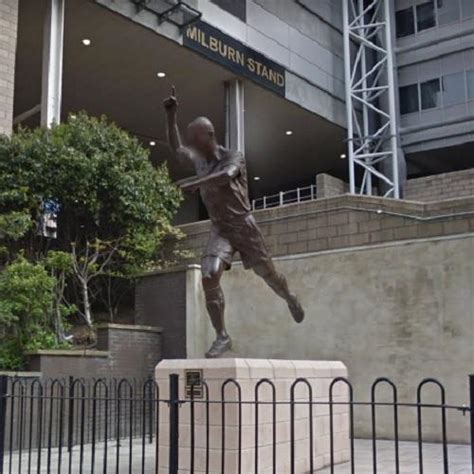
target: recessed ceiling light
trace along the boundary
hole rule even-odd
[[[288,130],[284,133],[288,136],[289,136],[293,134],[293,131],[292,130]]]
[[[85,39],[82,39],[82,44],[85,46],[90,46],[91,44],[91,40],[87,38],[83,38]]]
[[[166,77],[166,73],[164,72],[158,72],[157,75],[159,78],[163,78]]]
[[[255,176],[253,179],[256,181],[259,181],[261,178],[259,176]]]
[[[152,147],[156,145],[156,142],[152,140],[152,141],[149,142],[149,145],[152,146]]]
[[[341,154],[340,157],[342,159],[346,159],[346,154]]]

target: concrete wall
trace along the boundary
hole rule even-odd
[[[474,196],[474,168],[455,172],[446,173],[408,180],[405,192],[406,199],[411,200],[425,202],[437,201],[445,199],[450,199],[462,197]]]
[[[270,251],[275,256],[281,256],[370,244],[375,244],[392,241],[450,235],[474,231],[474,196],[430,203],[423,203],[347,194],[298,204],[292,204],[272,209],[257,211],[253,213],[261,228]],[[188,238],[182,244],[194,253],[193,262],[199,262],[201,253],[207,242],[210,225],[209,220],[188,224],[181,227]]]
[[[15,72],[15,59],[17,39],[18,7],[18,0],[0,0],[0,133],[10,134],[12,129],[13,111],[14,78]]]
[[[295,289],[306,309],[306,320],[299,326],[293,322],[284,303],[255,275],[238,264],[224,276],[223,285],[227,300],[227,326],[234,340],[234,351],[238,357],[328,360],[341,360],[347,365],[357,401],[370,400],[370,386],[376,377],[388,376],[397,384],[399,401],[415,402],[417,385],[424,377],[437,377],[446,387],[448,404],[468,403],[467,378],[474,365],[474,302],[474,233],[461,236],[389,243],[382,245],[314,253],[277,259],[276,266],[287,275],[291,287]],[[459,412],[450,412],[448,436],[452,442],[466,442],[468,438],[468,419]],[[423,413],[425,439],[440,440],[439,410],[425,409]],[[406,439],[416,439],[416,411],[400,408],[400,435]],[[356,436],[371,436],[370,409],[356,408]],[[392,410],[378,409],[378,437],[391,437],[393,432]],[[201,357],[213,335],[209,321],[206,338],[197,332],[187,357]],[[206,316],[202,298],[196,298],[196,305],[187,309],[189,320],[205,321]],[[428,386],[422,396],[426,403],[439,402],[439,392]],[[381,386],[377,392],[378,400],[390,400],[390,392]],[[202,291],[195,283],[188,291]]]

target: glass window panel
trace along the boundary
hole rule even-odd
[[[460,0],[437,0],[438,10],[438,22],[440,25],[444,25],[455,22],[459,22],[460,18]],[[474,0],[470,0],[473,2],[474,4]]]
[[[466,98],[465,84],[464,77],[464,73],[456,73],[454,74],[447,75],[442,78],[443,94],[443,105],[448,106],[465,102]]]
[[[238,18],[245,23],[246,19],[246,0],[210,0],[216,4],[220,7]],[[311,8],[311,2],[307,2],[308,5],[304,4],[307,8]]]
[[[468,99],[470,100],[474,100],[474,70],[469,70],[471,71],[467,71],[467,77]]]
[[[413,85],[405,86],[399,88],[400,112],[402,114],[407,114],[419,111],[419,103],[418,88],[417,83]]]
[[[462,72],[466,70],[465,62],[469,65],[469,52],[462,51],[462,52],[447,55],[441,58],[441,74],[450,74]],[[473,61],[472,63],[474,66],[474,48],[472,51],[473,55],[472,57]],[[439,74],[434,74],[430,77],[435,77]]]
[[[411,7],[407,9],[396,11],[396,31],[397,37],[403,37],[415,34],[413,7],[412,9]]]
[[[440,81],[437,77],[437,79],[432,80],[421,83],[420,89],[421,91],[421,106],[422,110],[425,110],[438,107],[440,106]]]
[[[422,4],[416,6],[417,24],[417,31],[425,30],[436,26],[436,22],[434,4],[434,0],[426,3]]]
[[[474,16],[474,0],[461,0],[462,14],[463,19],[465,19],[470,18]]]

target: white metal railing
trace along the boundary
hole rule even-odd
[[[287,191],[281,191],[276,194],[265,196],[252,200],[252,210],[264,209],[286,205],[288,204],[314,200],[316,199],[316,185],[312,185]]]

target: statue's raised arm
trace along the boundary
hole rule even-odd
[[[175,86],[173,85],[171,91],[171,93],[163,102],[166,113],[167,134],[168,142],[176,157],[184,165],[189,163],[186,162],[192,161],[192,151],[182,145],[179,129],[177,123],[177,113],[178,103]]]

